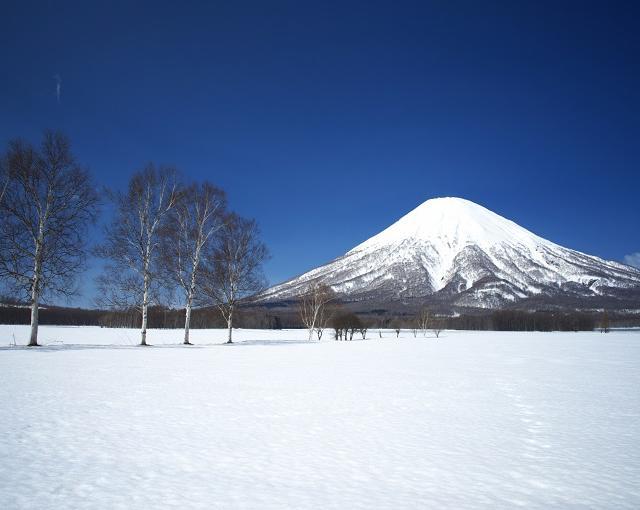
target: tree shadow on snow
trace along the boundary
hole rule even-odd
[[[234,341],[233,343],[211,344],[209,345],[229,347],[238,346],[268,345],[280,346],[281,345],[304,345],[317,344],[321,342],[302,340],[287,340],[283,339],[275,340],[257,340],[248,340]]]
[[[0,352],[5,351],[51,352],[60,352],[90,350],[128,350],[137,349],[141,350],[150,349],[180,349],[191,350],[215,347],[256,346],[308,345],[309,344],[317,344],[318,342],[311,342],[304,340],[259,340],[242,340],[231,343],[206,343],[186,345],[181,343],[171,344],[150,344],[146,346],[142,346],[137,344],[105,344],[101,345],[83,344],[66,344],[59,342],[48,344],[43,344],[36,347],[29,347],[25,345],[6,345],[0,346]]]
[[[197,349],[206,347],[206,345],[163,344],[142,346],[140,345],[131,345],[109,344],[102,345],[80,344],[70,344],[56,343],[54,344],[43,344],[36,347],[31,347],[24,345],[20,345],[0,346],[0,351],[18,351],[41,352],[60,352],[82,350],[121,350],[144,349],[155,349],[176,348]]]

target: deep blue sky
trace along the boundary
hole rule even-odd
[[[473,200],[557,243],[613,260],[640,251],[640,20],[638,2],[429,2],[241,2],[80,2],[28,2],[2,1],[0,41],[0,143],[18,136],[37,141],[44,128],[61,129],[69,135],[78,158],[92,169],[101,184],[122,188],[132,171],[149,161],[176,165],[192,179],[208,179],[227,190],[232,208],[259,221],[273,257],[266,267],[267,278],[274,284],[334,258],[382,229],[425,200],[438,196],[459,196]],[[86,276],[84,303],[91,298],[93,268]],[[61,97],[57,102],[55,74],[61,76]]]

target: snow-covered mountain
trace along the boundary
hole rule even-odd
[[[313,280],[327,284],[344,300],[385,302],[418,300],[436,302],[455,307],[494,308],[522,302],[552,302],[587,307],[599,302],[617,302],[622,307],[640,307],[640,270],[614,261],[608,261],[557,245],[540,237],[511,221],[473,202],[459,198],[435,198],[427,201],[381,232],[329,263],[267,290],[260,297],[260,301],[286,301],[296,299]]]

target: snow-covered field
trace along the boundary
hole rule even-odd
[[[137,348],[137,331],[93,328],[41,327],[41,340],[50,346],[33,350],[6,346],[11,342],[25,343],[29,332],[23,326],[0,326],[0,509],[290,508],[294,509],[507,508],[640,508],[640,332],[584,333],[541,333],[443,332],[439,340],[385,332],[381,340],[373,330],[366,341],[307,343],[302,331],[236,331],[237,345],[224,346],[224,331],[193,331],[194,347],[170,346],[181,339],[180,331],[150,331],[149,339],[157,347]]]

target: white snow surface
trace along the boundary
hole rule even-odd
[[[192,338],[199,346],[176,346],[182,332],[151,330],[148,338],[156,347],[141,348],[128,345],[138,341],[137,331],[94,328],[41,327],[41,339],[47,346],[36,349],[8,347],[8,342],[26,343],[28,327],[0,325],[0,509],[139,509],[162,508],[199,509],[283,509],[548,508],[640,509],[640,331],[601,333],[509,333],[444,331],[439,339],[402,333],[400,340],[390,331],[369,330],[368,340],[307,342],[305,331],[236,330],[237,345],[221,345],[225,331],[194,330]]]

